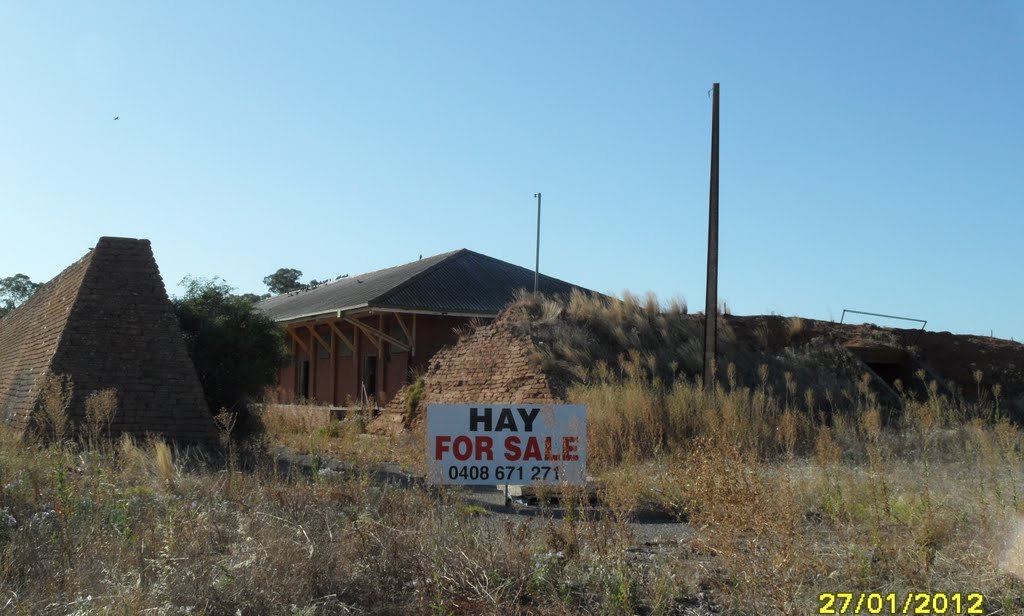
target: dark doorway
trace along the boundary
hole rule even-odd
[[[300,366],[299,383],[299,391],[302,399],[309,399],[309,387],[310,365],[310,361],[303,361]]]
[[[377,368],[378,364],[376,355],[371,354],[364,356],[363,371],[363,385],[366,397],[376,397],[377,389]]]

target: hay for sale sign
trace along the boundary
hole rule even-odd
[[[555,484],[583,485],[586,478],[586,408],[582,405],[480,404],[455,405],[433,404],[427,408],[427,450],[428,482],[437,484],[514,485]]]

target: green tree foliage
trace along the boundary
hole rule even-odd
[[[288,362],[283,330],[273,319],[256,309],[251,298],[232,294],[233,289],[219,278],[207,279],[186,277],[182,283],[186,288],[184,296],[174,300],[177,317],[185,337],[189,353],[194,363],[208,402],[213,413],[224,407],[232,412],[244,412],[248,403],[260,397],[266,387],[276,385],[280,369]]]
[[[280,294],[289,292],[305,287],[299,280],[302,275],[302,271],[294,268],[281,268],[272,274],[265,277],[263,282],[273,294]]]
[[[2,317],[28,299],[43,284],[32,282],[28,276],[20,273],[12,276],[0,279],[0,317]]]

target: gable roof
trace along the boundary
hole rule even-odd
[[[493,317],[512,302],[518,289],[532,289],[534,271],[466,249],[462,249],[425,258],[406,264],[337,280],[309,289],[282,294],[259,302],[256,306],[278,321],[297,320],[341,312],[374,308],[414,312]],[[587,289],[541,274],[539,282],[540,292],[550,295],[564,295],[576,288],[589,293]]]
[[[85,399],[90,393],[110,388],[117,389],[118,405],[111,424],[112,433],[158,433],[177,440],[216,442],[217,433],[148,240],[102,237],[93,250],[41,287],[26,302],[0,320],[0,417],[20,432],[30,427],[40,403],[40,391],[47,374],[64,375],[74,383],[69,413],[71,420],[79,424],[85,416]]]

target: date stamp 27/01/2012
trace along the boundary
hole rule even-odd
[[[883,614],[932,615],[965,615],[984,614],[984,597],[982,593],[944,593],[936,592],[880,593],[824,592],[818,595],[819,603],[818,614],[829,615]]]

